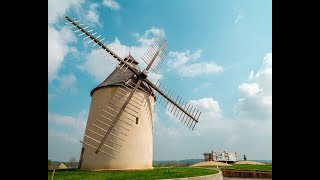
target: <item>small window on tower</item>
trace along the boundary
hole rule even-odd
[[[136,117],[136,125],[140,124],[139,123],[139,119],[140,118]]]

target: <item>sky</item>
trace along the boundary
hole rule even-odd
[[[68,16],[79,20],[106,38],[108,47],[124,59],[130,53],[139,63],[140,68],[144,69],[146,65],[141,58],[155,37],[160,35],[166,40],[170,51],[166,57],[158,74],[150,72],[148,78],[155,83],[158,79],[195,106],[202,112],[199,122],[192,131],[171,116],[161,104],[155,103],[154,147],[153,160],[164,160],[201,159],[204,152],[219,151],[237,152],[240,161],[245,154],[248,160],[272,160],[272,0],[226,0],[222,1],[202,0],[198,1],[192,0],[137,0],[133,1],[117,0],[48,0],[48,159],[59,161],[67,161],[72,157],[79,158],[83,137],[91,100],[90,91],[104,80],[115,69],[117,62],[102,51],[96,51],[66,25],[63,17]]]

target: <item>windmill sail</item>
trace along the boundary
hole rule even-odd
[[[141,58],[147,65],[146,71],[147,69],[147,72],[150,68],[153,72],[158,73],[159,73],[159,70],[164,60],[164,59],[169,51],[168,45],[167,44],[165,40],[159,35],[160,36],[156,37],[152,44],[149,47],[145,53]]]
[[[96,49],[103,49],[107,52],[114,58],[121,63],[123,63],[122,69],[124,66],[129,69],[138,76],[139,73],[140,72],[133,67],[132,66],[132,62],[128,61],[125,61],[117,55],[105,45],[108,42],[102,43],[105,38],[103,38],[100,40],[98,39],[102,36],[100,35],[96,37],[94,35],[98,33],[96,32],[91,34],[90,32],[94,31],[93,30],[93,29],[87,31],[86,29],[90,28],[88,27],[90,26],[83,27],[81,26],[85,24],[80,24],[76,23],[79,21],[75,21],[67,16],[65,18],[70,22],[64,23],[67,24],[71,24],[73,25],[69,27],[70,29],[77,28],[79,29],[77,30],[75,30],[74,33],[79,33],[78,35],[79,37],[85,35],[86,35],[86,37],[82,39],[85,40],[89,38],[92,39],[87,42],[87,44],[95,42],[94,43],[91,47],[93,47],[97,45],[100,46]]]
[[[168,90],[167,94],[159,88],[162,84],[159,84],[159,87],[154,84],[147,79],[143,80],[158,93],[158,97],[160,94],[164,99],[164,101],[168,101],[167,102],[165,106],[167,108],[169,108],[169,112],[171,112],[175,117],[180,119],[185,125],[188,121],[187,125],[189,128],[193,130],[201,114],[202,113],[191,105],[191,104],[187,102],[183,104],[183,101],[181,104],[181,101],[182,97],[175,95],[174,95],[173,91]],[[173,100],[172,97],[176,97],[176,100]],[[177,110],[178,112],[176,116],[176,114]],[[189,127],[189,125],[190,121],[191,123]]]

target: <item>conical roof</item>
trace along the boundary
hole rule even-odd
[[[138,64],[140,64],[134,59],[133,55],[132,57],[130,53],[125,59],[132,59],[133,61],[133,63]],[[131,63],[131,60],[130,61]]]
[[[126,70],[124,73],[124,68],[120,69],[119,70],[119,65],[105,80],[91,91],[90,95],[92,96],[92,95],[97,89],[109,86],[118,86],[125,85],[125,81],[126,82],[131,79],[132,82],[136,82],[136,77],[135,77],[133,72],[129,70]],[[130,59],[130,63],[132,59],[133,61],[134,66],[138,71],[139,69],[138,62],[130,55],[128,55],[124,60],[126,61]],[[149,85],[144,82],[142,82],[139,86],[148,92],[151,93],[153,92]],[[122,65],[122,63],[119,64]]]

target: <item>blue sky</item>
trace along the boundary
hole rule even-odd
[[[127,56],[131,45],[131,53],[140,63],[141,68],[146,67],[141,57],[155,36],[161,34],[166,40],[170,48],[170,52],[166,58],[159,74],[150,73],[149,77],[153,81],[159,79],[178,93],[198,107],[204,113],[194,131],[190,130],[169,115],[161,105],[157,103],[155,112],[154,147],[154,160],[173,160],[195,158],[203,158],[202,153],[218,150],[225,150],[239,153],[242,160],[244,153],[248,159],[272,160],[272,15],[271,0],[244,0],[240,1],[234,0],[215,1],[209,0],[176,0],[172,1],[166,0],[159,1],[147,0],[126,1],[122,0],[67,0],[49,0],[48,7],[48,159],[66,161],[71,157],[79,158],[82,140],[91,100],[90,91],[101,82],[114,70],[116,63],[112,58],[103,56],[99,51],[95,51],[69,29],[60,18],[66,16],[74,17],[91,27],[109,41],[107,45],[122,57]]]

